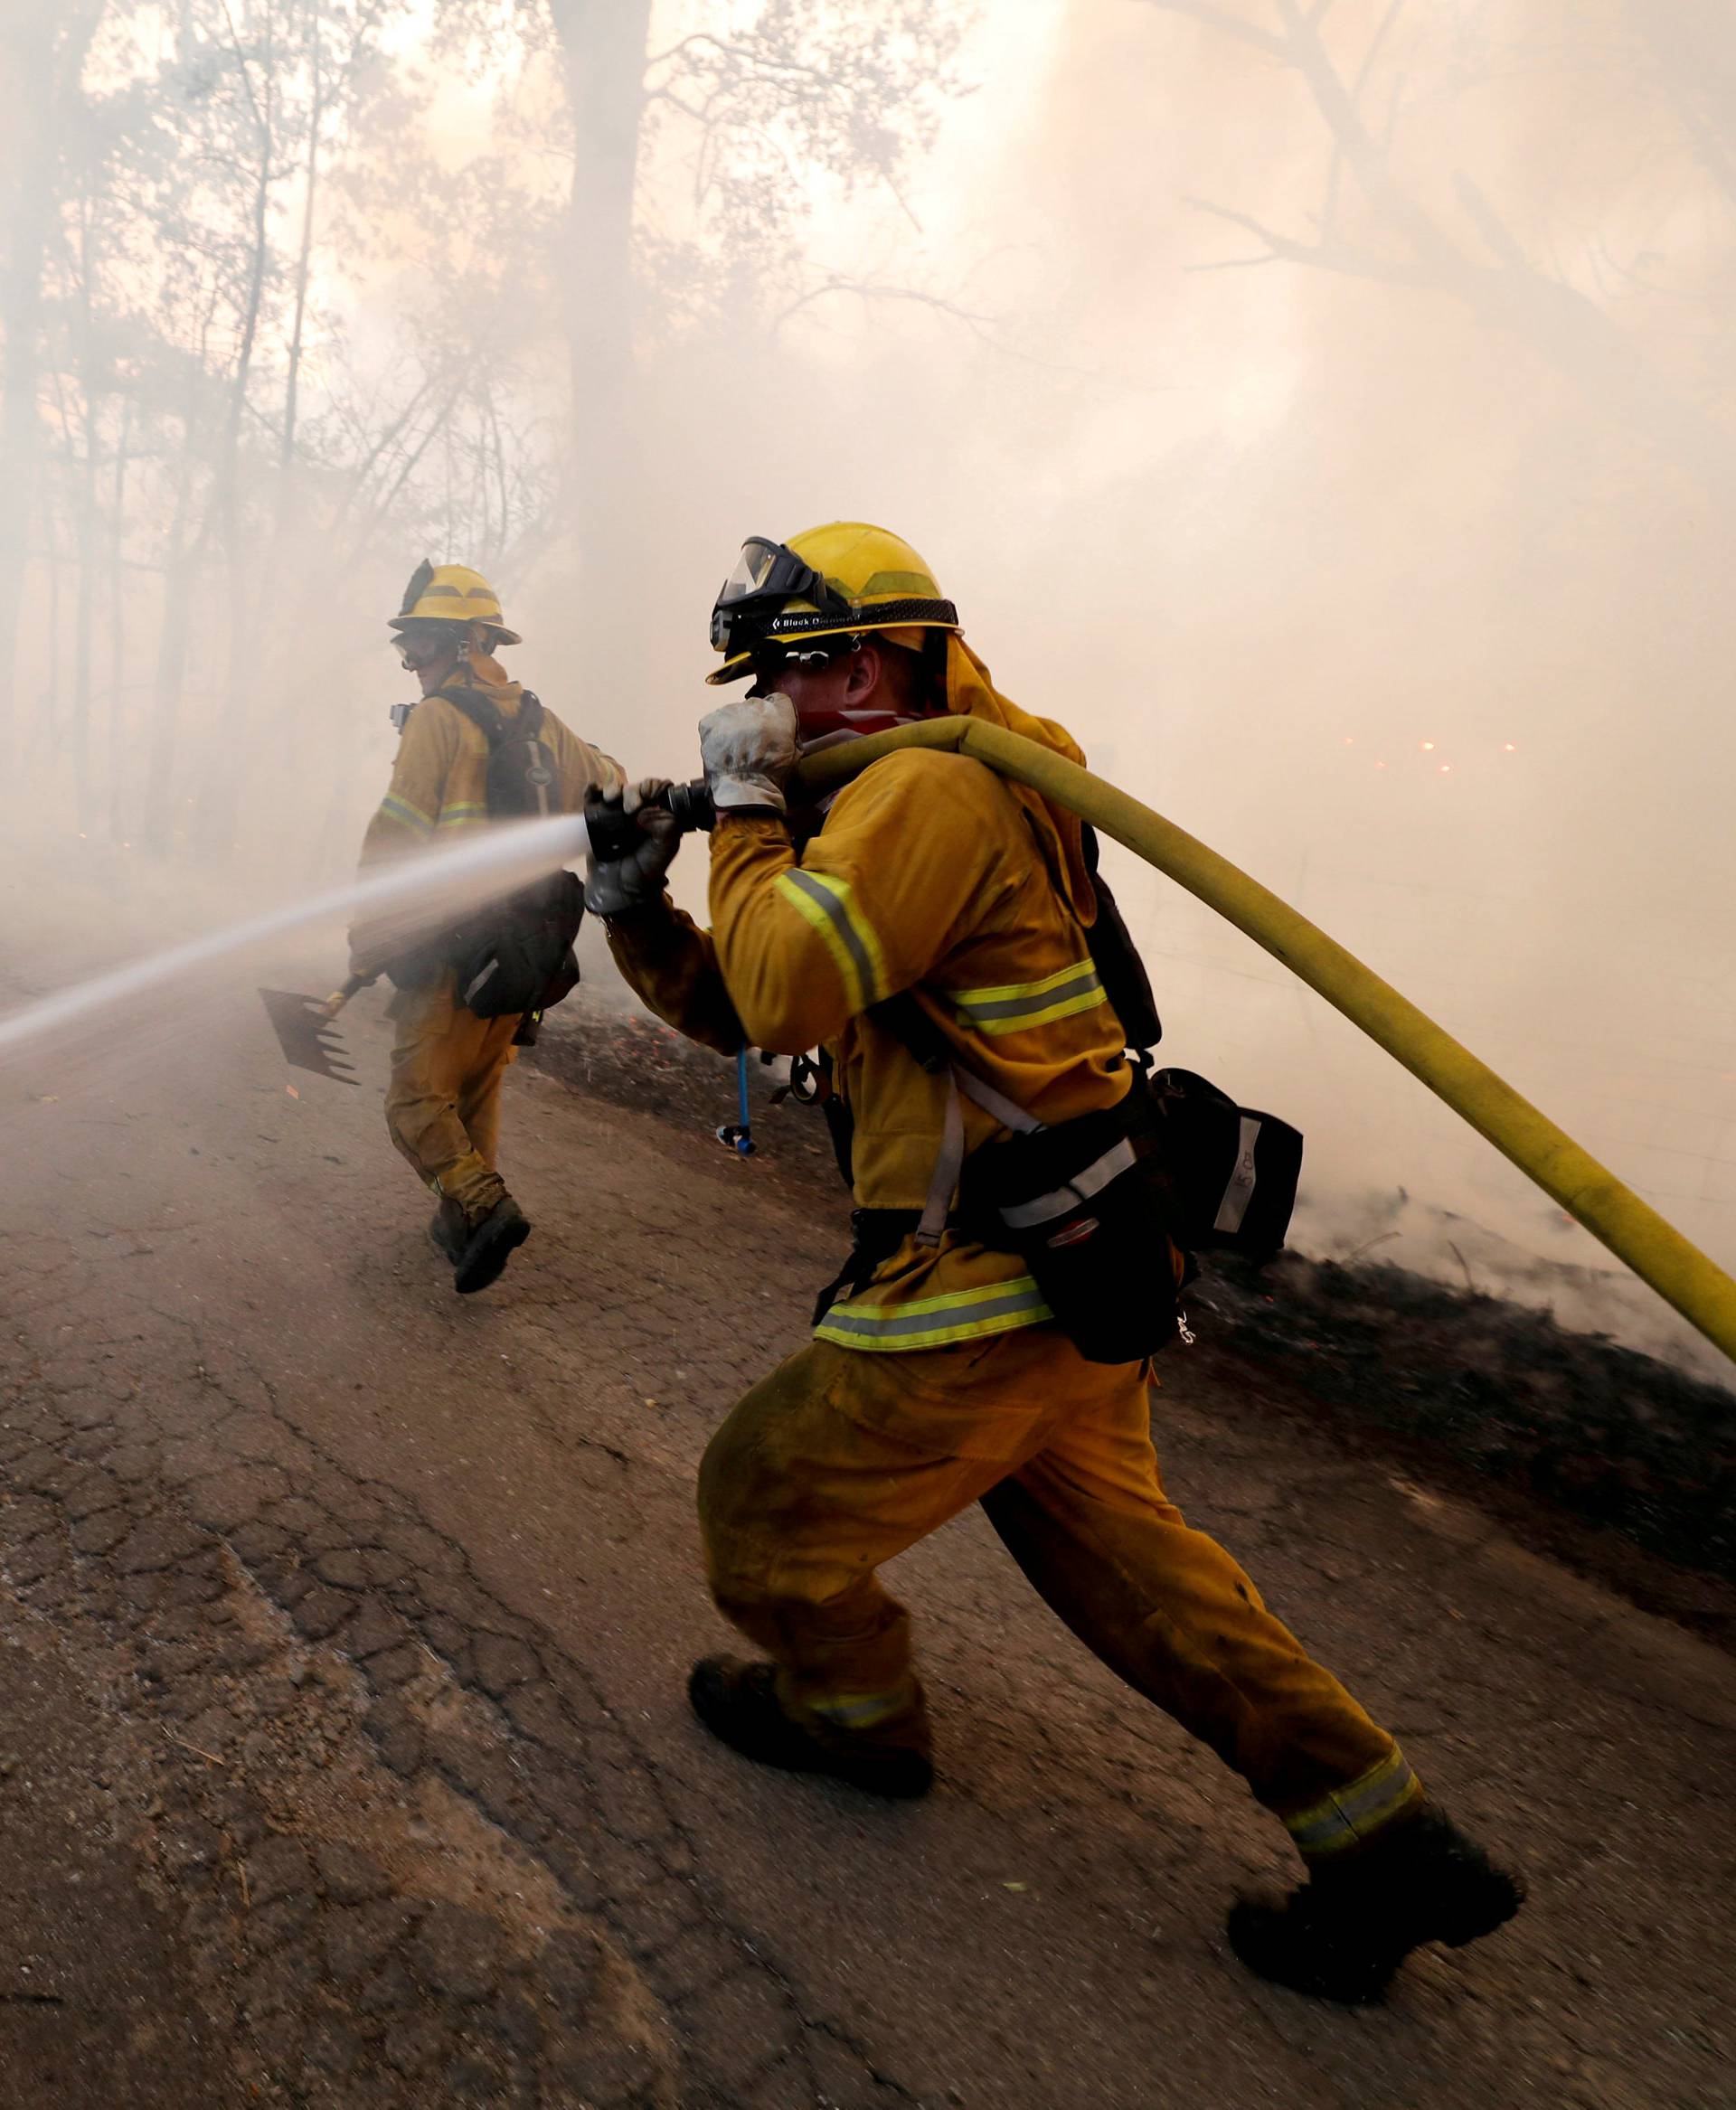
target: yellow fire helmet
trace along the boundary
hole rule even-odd
[[[809,638],[882,632],[901,644],[920,647],[928,630],[959,631],[956,606],[943,598],[928,565],[909,544],[887,530],[858,521],[824,524],[780,543],[763,537],[749,537],[713,607],[710,641],[725,661],[706,678],[712,686],[747,677],[755,653]]]
[[[488,625],[495,633],[493,643],[514,646],[522,642],[521,636],[505,625],[501,606],[494,589],[479,572],[462,565],[436,566],[425,560],[411,577],[399,613],[389,620],[389,628],[400,632],[410,625],[433,621],[467,625],[478,622]]]

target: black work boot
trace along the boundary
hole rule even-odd
[[[428,1228],[428,1237],[449,1264],[456,1266],[462,1255],[467,1242],[468,1231],[461,1205],[454,1198],[447,1197],[442,1199]]]
[[[459,1294],[470,1294],[491,1286],[500,1276],[511,1254],[524,1242],[532,1228],[515,1201],[507,1195],[469,1225],[466,1241],[455,1263],[455,1287]]]
[[[1300,1992],[1357,2005],[1378,2001],[1404,1956],[1426,1941],[1457,1947],[1490,1934],[1514,1917],[1525,1898],[1523,1881],[1495,1864],[1442,1813],[1427,1803],[1412,1816],[1398,1819],[1357,1851],[1316,1866],[1309,1880],[1281,1901],[1241,1900],[1232,1907],[1228,1923],[1229,1944],[1241,1961],[1255,1973]]]
[[[875,1795],[898,1799],[920,1798],[932,1786],[933,1768],[928,1755],[920,1749],[879,1742],[859,1733],[834,1732],[823,1739],[787,1715],[775,1692],[776,1666],[768,1662],[745,1663],[732,1658],[711,1657],[697,1662],[689,1677],[688,1696],[695,1715],[713,1735],[741,1755],[759,1763],[788,1770],[826,1774]]]

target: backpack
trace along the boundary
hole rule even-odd
[[[482,909],[453,934],[446,959],[457,973],[456,1000],[481,1018],[542,1013],[565,998],[580,979],[573,946],[583,915],[583,885],[571,871],[559,871]],[[542,736],[544,711],[538,697],[526,691],[515,717],[506,720],[486,696],[471,689],[439,692],[482,731],[489,745],[486,797],[490,822],[544,817],[557,812],[558,758]]]

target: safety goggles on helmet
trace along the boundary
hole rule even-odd
[[[467,637],[472,626],[463,621],[428,617],[421,617],[401,623],[392,642],[400,654],[400,663],[406,671],[416,671],[437,661]]]
[[[813,629],[816,616],[848,623],[858,612],[821,574],[788,546],[763,537],[748,538],[713,606],[711,625],[711,644],[725,655],[753,649],[760,641],[777,636],[780,617],[790,600],[801,600],[812,605],[798,615],[784,619],[789,630]]]

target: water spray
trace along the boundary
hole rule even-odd
[[[335,918],[362,914],[380,918],[400,909],[403,948],[446,925],[481,898],[514,890],[550,871],[593,856],[590,831],[583,815],[558,815],[547,819],[491,826],[448,848],[407,856],[298,903],[264,913],[246,923],[199,937],[39,1000],[0,1020],[0,1061],[56,1031],[160,987],[175,983],[248,947]],[[347,984],[328,1003],[354,993]]]

